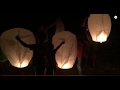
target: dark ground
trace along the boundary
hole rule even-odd
[[[120,75],[120,49],[116,47],[112,48],[113,47],[109,47],[107,50],[106,47],[103,45],[104,46],[100,45],[99,46],[99,50],[97,56],[96,64],[96,68],[92,68],[91,66],[87,66],[86,68],[83,68],[83,71],[84,75]],[[59,71],[59,75],[61,73],[69,73],[69,75],[77,75],[78,73],[76,66],[75,64],[74,68],[73,68],[70,70],[65,70]]]
[[[96,68],[91,68],[93,67],[88,66],[85,68],[83,68],[83,71],[84,75],[120,75],[120,50],[116,47],[118,46],[114,47],[114,48],[109,45],[110,46],[105,45],[103,42],[103,44],[99,44],[99,50],[97,56],[96,64]],[[59,75],[78,75],[78,73],[76,65],[76,63],[73,68],[69,70],[60,70],[60,69],[56,71],[56,74]],[[6,75],[4,74],[11,75],[20,75],[19,69],[14,68],[10,66],[9,67],[6,71],[5,70],[3,74]],[[26,68],[22,69],[21,69],[23,73],[23,75],[34,75],[34,70],[31,64]],[[107,46],[107,48],[105,47]]]

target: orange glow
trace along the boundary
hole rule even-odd
[[[109,35],[110,35],[112,23],[111,24],[111,19],[109,15],[110,14],[90,14],[90,17],[88,19],[88,28],[91,35],[93,41],[103,43],[101,42],[106,42]],[[99,32],[99,36],[98,34]]]
[[[21,65],[19,62],[15,67],[19,68],[23,68],[28,66],[29,62],[26,60],[24,60]]]
[[[69,63],[65,64],[64,64],[62,68],[63,69],[71,69],[68,67],[70,67]]]
[[[62,45],[57,51],[55,56],[56,62],[57,63],[59,68],[62,69],[68,69],[72,68],[75,63],[77,55],[77,41],[76,36],[72,33],[68,31],[63,31],[61,32],[60,32],[54,35],[53,37],[53,41],[52,42],[54,46],[54,50],[59,44],[60,46],[60,43],[64,40],[65,40],[65,44]]]
[[[101,43],[107,41],[107,34],[106,36],[103,30],[100,35],[97,37],[97,41]]]

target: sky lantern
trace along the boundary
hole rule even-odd
[[[14,28],[9,30],[8,30],[2,33],[0,40],[1,44],[1,49],[8,59],[12,66],[19,68],[23,68],[28,66],[30,61],[31,61],[31,60],[33,56],[33,51],[28,48],[27,48],[23,46],[15,39],[16,35],[18,35],[21,39],[23,41],[28,44],[34,44],[36,43],[34,35],[32,32],[26,29],[20,28]]]
[[[62,19],[58,17],[58,19],[56,21],[56,32],[54,33],[58,33],[62,31],[65,31],[64,24],[62,20],[60,20]]]
[[[93,41],[102,43],[103,42],[107,41],[108,36],[110,35],[111,29],[111,19],[109,15],[110,14],[90,14],[90,17],[88,19],[88,27]]]
[[[76,36],[72,33],[68,31],[61,31],[63,32],[56,33],[53,37],[53,42],[52,42],[54,46],[55,49],[63,40],[65,40],[65,44],[64,44],[60,47],[56,53],[56,57],[54,58],[56,58],[56,62],[57,62],[59,68],[62,69],[71,69],[73,66],[76,60],[77,54],[77,41]]]

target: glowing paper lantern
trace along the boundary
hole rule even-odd
[[[58,65],[59,68],[64,69],[68,69],[72,68],[76,60],[77,54],[77,40],[75,35],[68,31],[63,31],[59,33],[58,33],[53,36],[53,42],[52,42],[54,46],[55,49],[63,40],[65,40],[65,44],[64,44],[60,47],[56,53],[56,61]]]
[[[60,19],[62,18],[58,18],[56,21],[56,32],[54,33],[58,33],[64,31],[65,31],[64,24],[62,20]]]
[[[92,36],[92,40],[96,42],[102,42],[100,43],[107,41],[107,39],[110,33],[111,29],[111,19],[109,15],[110,14],[91,14],[89,18],[88,19],[88,26],[91,36]]]
[[[28,30],[21,28],[13,28],[15,29],[11,29],[6,31],[2,34],[0,39],[1,43],[1,48],[3,52],[7,57],[11,64],[12,65],[15,67],[20,68],[22,68],[27,67],[32,58],[33,54],[33,50],[32,52],[29,48],[27,48],[22,45],[15,39],[16,35],[18,35],[21,39],[21,40],[27,44],[35,44],[35,38],[32,32]]]

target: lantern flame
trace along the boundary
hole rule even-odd
[[[17,66],[19,68],[23,68],[27,67],[29,62],[26,60],[21,63],[23,64],[18,63]]]
[[[101,43],[107,41],[107,36],[104,32],[103,30],[97,38],[97,41]]]
[[[63,69],[69,69],[70,66],[68,62],[67,64],[64,64],[62,68]]]

